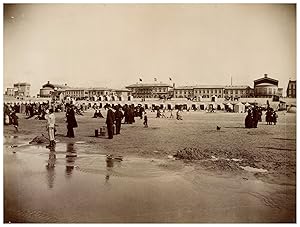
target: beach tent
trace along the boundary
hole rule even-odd
[[[217,110],[224,110],[225,108],[224,104],[222,103],[217,103]]]
[[[228,110],[233,111],[233,105],[230,103],[223,103],[225,107],[225,110]]]
[[[243,113],[245,110],[245,106],[240,102],[234,105],[234,112],[237,113]]]
[[[296,113],[296,105],[293,105],[292,103],[292,105],[288,107],[287,113]]]
[[[164,103],[160,103],[159,107],[160,109],[164,109],[165,108],[165,104]]]
[[[115,95],[112,95],[111,98],[112,101],[117,101],[118,99],[119,98]]]

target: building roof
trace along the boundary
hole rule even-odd
[[[251,87],[247,85],[229,85],[224,87],[226,89],[246,89]]]
[[[89,87],[91,88],[86,88],[84,89],[91,90],[103,90],[108,91],[109,90],[113,90],[113,89],[105,87]]]
[[[179,87],[175,87],[174,90],[179,90],[192,89],[195,87],[193,86],[177,86]]]
[[[264,74],[264,77],[254,80],[254,83],[255,85],[261,83],[269,83],[278,85],[278,80],[268,77],[268,75],[266,74]]]
[[[264,83],[260,83],[255,86],[258,87],[263,86],[261,87],[268,86],[273,86],[277,87],[277,85],[272,83],[262,82]]]
[[[134,84],[131,85],[125,87],[127,88],[133,88],[148,87],[173,87],[169,84],[163,83],[138,83]]]
[[[199,89],[203,88],[207,88],[208,90],[208,88],[215,89],[220,89],[225,87],[222,85],[196,85],[192,87],[196,88],[195,89],[199,88]]]
[[[120,88],[122,89],[113,89],[114,91],[119,92],[130,92],[131,90],[124,88]]]
[[[70,90],[68,91],[73,90],[79,90],[94,91],[100,91],[98,90],[103,91],[108,91],[113,90],[109,88],[99,87],[91,87],[93,88],[89,87],[91,88],[83,87],[68,87],[64,90]]]
[[[31,84],[30,83],[22,82],[21,83],[19,82],[20,83],[15,83],[14,86],[31,86]]]
[[[59,89],[63,88],[67,88],[69,86],[65,85],[62,85],[49,83],[51,82],[49,80],[47,83],[42,86],[42,88],[49,87],[54,88],[52,89],[56,88],[60,88]]]

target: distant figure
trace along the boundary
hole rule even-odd
[[[163,109],[161,116],[162,118],[166,118],[165,113],[165,109]]]
[[[253,119],[252,114],[250,108],[248,111],[248,114],[245,119],[245,128],[252,128],[253,126]]]
[[[17,116],[15,111],[14,110],[11,114],[11,119],[13,127],[14,126],[16,130],[17,133],[18,131],[18,116]]]
[[[272,116],[272,110],[269,108],[268,107],[266,114],[266,121],[268,125],[272,124],[272,119],[273,121]]]
[[[78,127],[77,122],[75,117],[75,113],[73,107],[73,105],[69,106],[68,104],[67,109],[66,115],[67,121],[67,137],[72,138],[76,137],[74,136],[74,132],[73,128],[74,128]]]
[[[277,121],[278,115],[276,113],[276,111],[274,111],[272,115],[272,119],[274,123],[275,126]]]
[[[171,112],[170,114],[170,118],[174,119],[172,118],[174,118],[173,113],[173,109],[172,108],[170,112]]]
[[[108,108],[106,122],[107,126],[108,136],[109,139],[113,139],[113,126],[115,119],[114,112],[112,110],[110,105],[108,105]]]
[[[139,114],[141,120],[143,117],[144,108],[142,107],[139,108]]]
[[[220,130],[222,128],[218,126],[217,125],[217,130]]]
[[[255,106],[252,113],[253,117],[253,128],[257,128],[258,120],[259,122],[259,113],[257,107]]]
[[[157,114],[156,118],[160,118],[161,114],[159,109],[157,109]]]
[[[115,114],[116,130],[116,134],[120,134],[121,124],[122,118],[123,120],[123,114],[121,110],[120,111],[120,107],[117,107],[117,108],[114,114]]]
[[[258,121],[261,122],[262,122],[262,110],[260,107],[258,110]]]
[[[147,114],[145,111],[144,116],[144,123],[143,121],[144,127],[148,127],[148,121]]]
[[[176,119],[179,120],[183,120],[183,118],[181,114],[181,110],[180,112],[179,108],[176,114]]]
[[[101,112],[99,108],[98,107],[95,111],[93,118],[99,118],[97,117],[101,118],[105,118],[104,117]]]
[[[46,115],[47,125],[47,129],[49,137],[50,144],[47,146],[45,147],[50,148],[55,146],[54,126],[55,128],[55,116],[53,112],[53,109],[50,109],[49,112],[50,113]]]

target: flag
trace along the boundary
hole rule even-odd
[[[172,81],[172,79],[173,78],[169,77],[169,80]]]
[[[139,77],[139,81],[142,81],[141,77],[140,79]]]
[[[154,81],[157,81],[157,78],[154,78]]]

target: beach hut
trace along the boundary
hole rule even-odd
[[[281,101],[281,99],[278,106],[278,109],[279,111],[284,110],[288,109],[287,108],[286,102],[285,101]]]
[[[104,99],[102,95],[101,94],[98,98],[99,101],[104,101]]]
[[[173,106],[172,103],[168,103],[167,105],[167,109],[170,110],[174,107]]]
[[[224,104],[222,103],[217,103],[217,110],[224,110],[225,108]]]
[[[199,106],[200,111],[201,110],[205,110],[206,108],[206,104],[204,103],[200,103]]]
[[[238,104],[237,102],[234,106],[234,112],[237,113],[241,113],[245,112],[245,105],[243,105],[240,101]]]
[[[132,101],[133,100],[133,96],[131,95],[128,96],[128,101]]]

